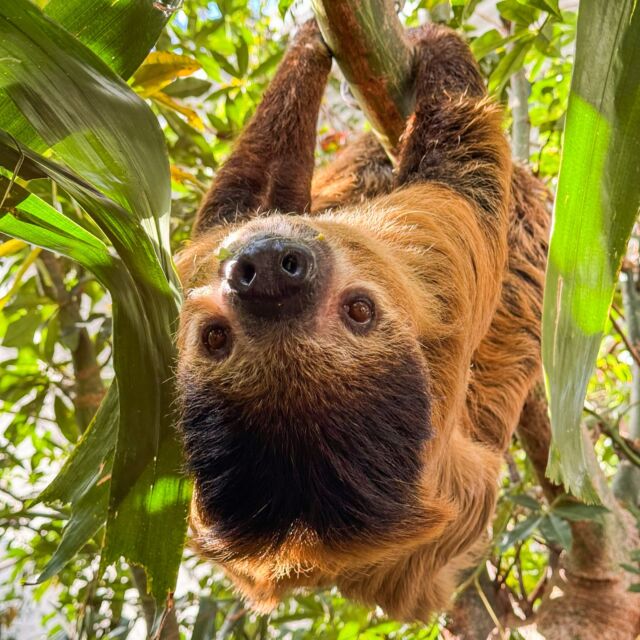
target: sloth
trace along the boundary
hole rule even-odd
[[[313,175],[317,117],[332,59],[313,20],[300,29],[254,115],[201,205],[190,242],[176,260],[185,292],[178,336],[178,379],[182,434],[189,473],[195,481],[190,523],[199,553],[221,566],[253,609],[267,613],[292,590],[336,585],[348,596],[405,620],[425,619],[448,606],[460,573],[472,563],[483,546],[496,499],[500,466],[529,390],[540,378],[540,314],[549,218],[544,187],[524,169],[513,165],[503,131],[501,109],[488,98],[479,70],[465,42],[451,30],[427,24],[409,35],[414,51],[415,113],[408,119],[394,166],[371,134],[360,137],[325,168]]]

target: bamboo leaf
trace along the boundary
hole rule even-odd
[[[640,205],[640,66],[636,63],[640,56],[640,15],[633,0],[601,3],[596,0],[582,0],[578,21],[576,59],[570,95],[546,281],[543,317],[543,358],[550,409],[553,439],[547,475],[586,502],[598,502],[599,496],[593,481],[597,466],[590,441],[584,437],[581,427],[582,410],[588,382],[594,367],[623,254]]]

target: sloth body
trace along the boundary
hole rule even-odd
[[[513,169],[498,110],[486,97],[480,76],[467,46],[452,32],[430,25],[414,34],[416,110],[407,125],[395,172],[372,136],[361,137],[311,182],[317,114],[331,60],[314,24],[303,26],[254,116],[202,205],[191,243],[177,259],[185,290],[179,338],[179,385],[183,414],[181,427],[195,488],[191,520],[199,552],[222,565],[244,597],[258,610],[268,611],[293,588],[338,585],[346,595],[383,609],[397,618],[422,619],[447,606],[458,575],[477,552],[494,507],[500,464],[528,392],[539,376],[540,307],[548,220],[543,187],[522,169]]]

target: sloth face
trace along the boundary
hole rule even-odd
[[[280,547],[293,537],[307,537],[330,547],[342,547],[351,541],[378,540],[419,515],[418,488],[423,471],[424,445],[430,437],[430,405],[426,367],[410,312],[396,274],[372,243],[338,219],[272,216],[239,226],[214,229],[185,250],[179,260],[185,295],[179,338],[179,387],[182,411],[181,425],[189,471],[195,479],[198,515],[228,552],[239,557]]]

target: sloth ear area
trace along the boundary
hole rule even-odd
[[[172,258],[183,289],[194,286],[209,284],[212,277],[217,271],[219,264],[219,259],[216,249],[220,241],[220,237],[212,238],[210,234],[206,234],[195,240],[188,240]]]
[[[198,270],[198,266],[201,261],[199,259],[198,242],[188,242],[173,256],[173,260],[176,271],[183,289],[187,287],[190,282],[192,282]]]

